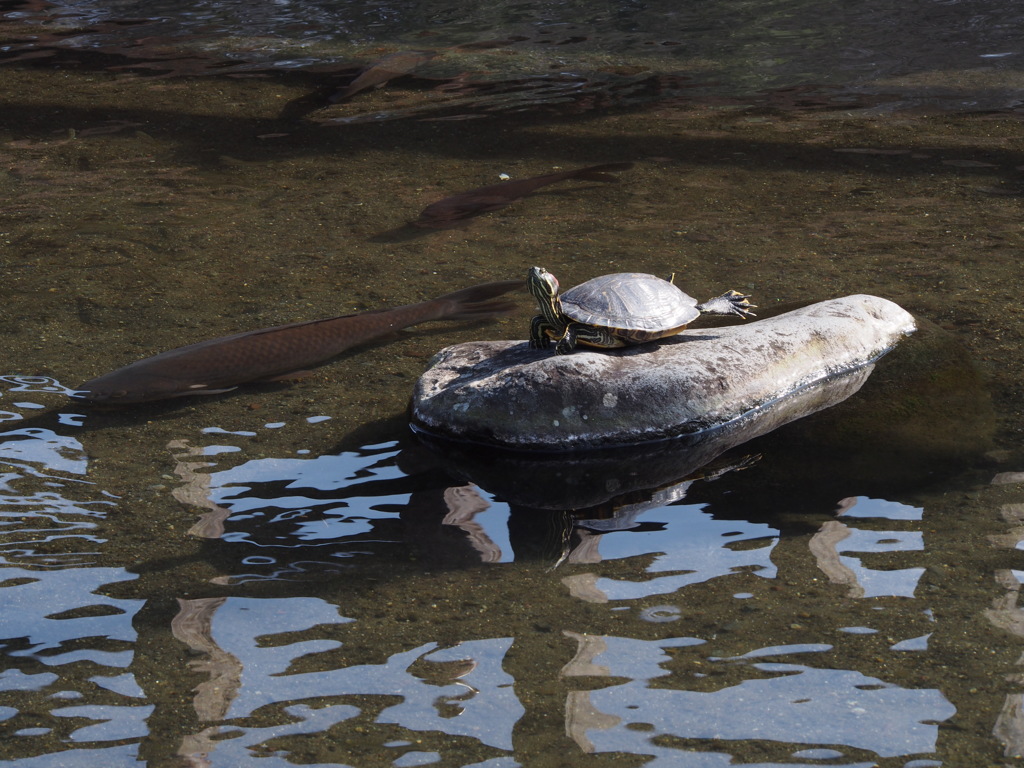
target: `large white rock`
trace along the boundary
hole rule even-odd
[[[605,351],[581,349],[561,357],[551,351],[531,350],[526,341],[483,341],[451,346],[438,353],[415,387],[411,408],[412,426],[433,435],[517,449],[557,451],[632,444],[696,433],[727,423],[806,386],[855,369],[883,355],[916,327],[911,315],[891,301],[868,295],[855,295],[810,305],[778,316],[728,327],[690,330],[659,342]]]

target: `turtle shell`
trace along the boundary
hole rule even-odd
[[[641,343],[676,334],[700,315],[696,300],[670,282],[650,274],[638,273],[617,273],[597,277],[574,287],[560,295],[561,311],[574,322],[609,329],[625,341]]]

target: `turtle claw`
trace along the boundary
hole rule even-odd
[[[727,315],[734,314],[746,318],[757,316],[750,310],[757,307],[747,301],[751,295],[742,294],[735,290],[731,290],[696,307],[702,313]]]

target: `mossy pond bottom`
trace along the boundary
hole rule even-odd
[[[0,327],[5,342],[0,384],[1,761],[22,766],[236,765],[561,766],[599,758],[603,765],[976,766],[1014,764],[1024,753],[1024,623],[1019,605],[1024,537],[1021,264],[1022,139],[1016,117],[683,106],[559,119],[531,117],[322,126],[278,117],[306,86],[293,79],[162,78],[6,67],[0,121]],[[419,301],[471,283],[520,277],[535,263],[556,271],[565,286],[611,270],[673,274],[695,296],[738,288],[769,313],[792,303],[867,292],[893,300],[919,317],[923,331],[882,361],[862,390],[840,406],[784,427],[656,488],[628,488],[628,458],[593,476],[615,499],[586,511],[540,508],[467,479],[457,460],[425,450],[409,434],[403,413],[414,380],[441,346],[476,338],[525,338],[534,307],[524,293],[514,316],[490,324],[425,326],[345,357],[301,381],[118,411],[87,410],[64,396],[77,383],[160,350],[241,330]],[[454,229],[411,235],[400,230],[427,204],[454,192],[567,167],[632,160],[620,184],[561,185]],[[573,468],[555,459],[524,471],[518,487],[555,487]]]

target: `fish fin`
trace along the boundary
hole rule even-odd
[[[223,388],[211,389],[205,388],[208,386],[200,383],[189,386],[187,390],[181,391],[170,396],[186,396],[195,394],[198,395],[212,395],[219,394],[231,391],[238,388],[233,386]]]
[[[462,208],[454,208],[452,211],[463,215],[483,211],[489,211],[496,210],[508,205],[520,196],[512,196],[497,194],[493,195],[481,195],[472,197],[470,201]]]
[[[432,211],[430,206],[422,212],[419,218],[409,223],[413,226],[422,228],[445,229],[460,226],[467,220],[480,214],[499,210],[509,205],[519,198],[497,195],[471,197],[469,201],[459,205],[446,206],[442,210]]]

